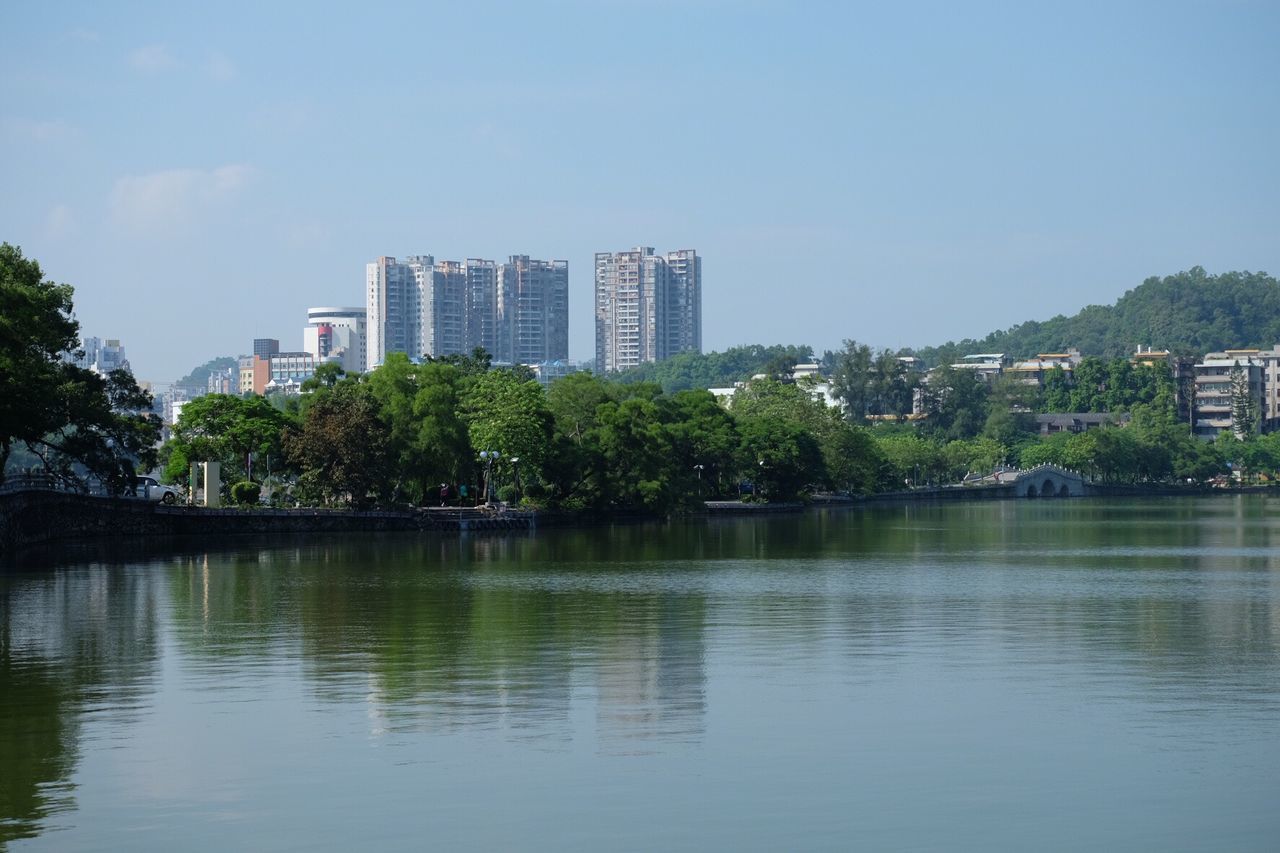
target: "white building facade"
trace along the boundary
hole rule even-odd
[[[529,365],[568,360],[568,263],[562,260],[545,261],[533,259],[525,255],[516,255],[498,267],[496,302],[498,310],[496,348],[491,350],[496,360]]]
[[[402,263],[386,256],[367,266],[366,367],[372,369],[383,362],[389,352],[405,352],[411,359],[468,353],[482,346],[496,361],[529,364],[568,358],[568,261],[540,261],[521,254],[500,265],[491,260],[441,261],[427,255],[407,257]]]
[[[66,358],[82,368],[104,375],[115,369],[131,369],[119,339],[104,339],[97,337],[82,337],[80,341],[80,352]]]
[[[307,310],[307,323],[303,333],[303,350],[311,354],[317,364],[331,361],[340,364],[344,370],[350,373],[363,372],[367,366],[366,337],[366,308],[346,307],[314,307]]]
[[[644,363],[664,359],[681,352],[701,352],[701,259],[694,250],[681,250],[660,256],[650,247],[639,247],[628,251],[595,254],[596,366],[603,371],[623,370]]]
[[[429,267],[434,263],[430,256],[409,258],[402,264],[393,257],[383,256],[366,266],[366,369],[371,370],[384,362],[387,353],[404,352],[411,358],[419,358],[421,354],[420,284],[423,262]]]

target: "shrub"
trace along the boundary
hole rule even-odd
[[[534,481],[527,484],[525,491],[525,496],[532,500],[540,500],[545,498],[547,494],[546,487],[540,482]]]
[[[514,485],[507,484],[498,488],[497,492],[497,496],[499,500],[505,503],[513,503],[518,499],[518,494]]]
[[[261,492],[261,488],[260,484],[250,481],[240,481],[231,486],[230,493],[232,501],[237,504],[243,506],[249,506],[256,505],[259,500]]]

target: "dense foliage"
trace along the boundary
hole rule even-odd
[[[14,449],[21,451],[23,459],[48,474],[74,484],[91,477],[116,493],[131,488],[136,467],[150,468],[155,459],[154,445],[161,429],[158,420],[149,414],[152,397],[139,389],[130,373],[118,369],[105,376],[72,364],[65,356],[77,349],[79,326],[73,315],[72,287],[46,281],[37,262],[24,258],[20,249],[4,242],[0,247],[0,483]]]
[[[921,349],[914,353],[931,365],[953,362],[967,353],[1003,352],[1016,357],[1030,357],[1043,352],[1058,352],[1073,346],[1085,353],[1107,357],[1131,355],[1138,344],[1151,344],[1185,356],[1242,347],[1269,347],[1280,342],[1280,282],[1265,273],[1230,272],[1212,276],[1199,266],[1172,276],[1149,278],[1110,306],[1089,306],[1072,316],[1059,316],[1043,322],[1029,321],[978,340],[970,339]]]
[[[614,374],[612,378],[625,383],[653,382],[669,393],[682,390],[731,387],[737,382],[747,380],[758,374],[777,376],[788,374],[794,365],[811,361],[814,355],[811,346],[776,345],[772,346],[749,345],[730,348],[722,352],[701,353],[685,352],[658,362],[648,363]]]
[[[1073,385],[1057,375],[1042,389],[1008,376],[989,385],[967,370],[942,368],[921,389],[926,419],[868,421],[826,404],[810,385],[762,377],[740,386],[727,407],[704,389],[668,393],[654,383],[626,383],[579,372],[543,388],[523,371],[491,367],[480,357],[414,363],[396,355],[370,374],[351,376],[325,370],[286,412],[261,399],[210,395],[187,405],[164,454],[176,479],[196,458],[217,458],[233,478],[275,471],[303,503],[358,506],[480,502],[486,473],[479,452],[498,451],[494,488],[503,499],[576,510],[660,515],[695,507],[706,498],[790,501],[820,490],[864,494],[908,487],[954,483],[1007,466],[1061,465],[1103,482],[1205,482],[1234,468],[1252,478],[1280,469],[1280,440],[1266,436],[1207,443],[1194,439],[1176,411],[1174,385],[1162,367],[1133,367],[1123,360],[1084,359]],[[1082,411],[1128,411],[1128,425],[1040,436],[1033,414],[1056,396]]]

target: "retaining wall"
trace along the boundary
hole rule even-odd
[[[446,532],[531,529],[536,525],[532,513],[496,513],[478,509],[363,511],[310,509],[218,509],[162,505],[141,500],[90,496],[51,490],[28,490],[0,494],[0,554],[33,545],[94,538],[188,535],[201,536],[343,532],[372,532],[433,530]]]

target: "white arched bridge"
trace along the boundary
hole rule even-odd
[[[1082,476],[1077,472],[1049,464],[1044,464],[1029,469],[1013,472],[1007,472],[1000,480],[1013,486],[1014,496],[1022,498],[1053,498],[1078,497],[1086,495],[1086,485]]]

